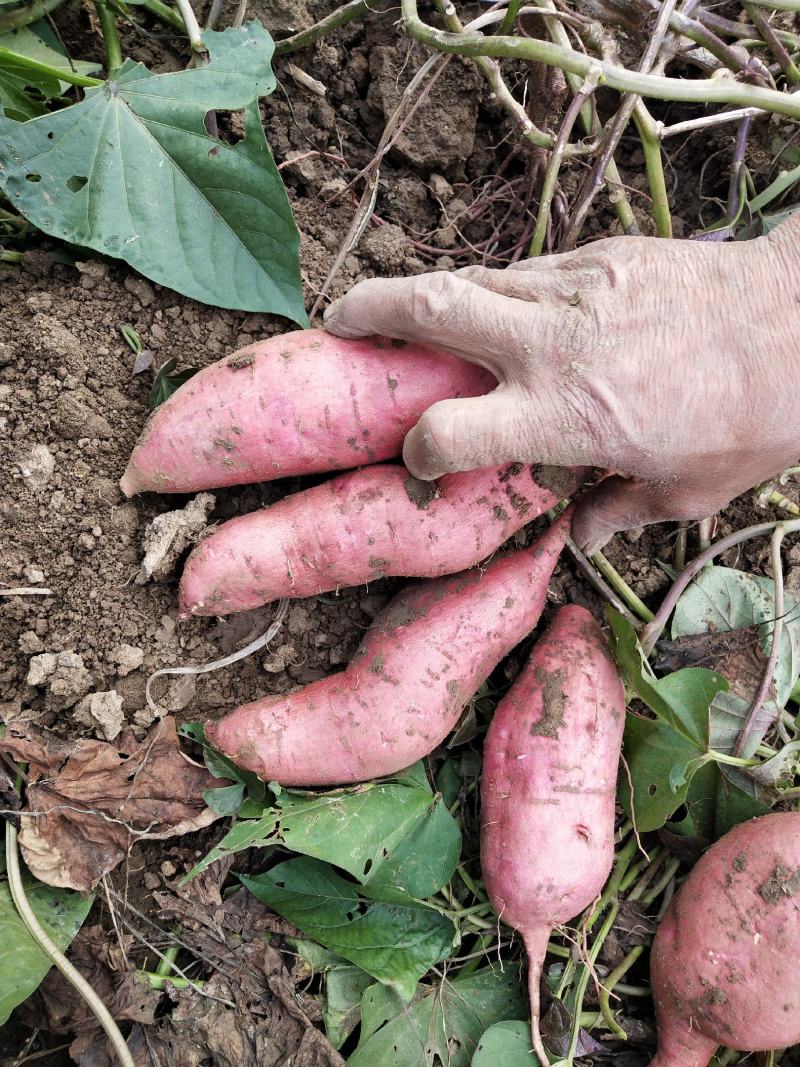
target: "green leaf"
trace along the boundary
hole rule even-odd
[[[238,823],[186,877],[190,879],[215,860],[244,848],[280,842],[293,851],[334,864],[370,887],[369,896],[386,900],[421,899],[430,896],[449,881],[458,863],[461,846],[460,829],[439,796],[434,796],[419,764],[393,781],[380,782],[327,793],[301,793],[284,790],[276,800],[276,805],[256,820]],[[206,749],[206,765],[213,775],[230,777],[225,758]]]
[[[80,74],[90,74],[100,69],[97,64],[80,61],[71,61],[64,55],[59,43],[45,22],[41,21],[0,35],[0,48],[15,53],[18,59],[6,56],[0,59],[0,105],[10,119],[23,121],[46,113],[46,102],[60,96],[69,85],[56,77],[31,70],[25,60],[34,60],[56,68],[69,69]]]
[[[243,784],[237,783],[230,786],[212,788],[205,791],[203,795],[206,804],[221,816],[231,816],[239,810],[243,801],[245,789]]]
[[[340,1049],[360,1021],[362,996],[372,982],[372,978],[358,967],[348,965],[333,967],[327,971],[325,977],[325,989],[322,1008],[323,1019],[326,1034],[335,1048]]]
[[[611,628],[610,643],[616,661],[627,687],[641,699],[666,725],[701,752],[707,751],[709,734],[708,709],[716,694],[729,688],[727,681],[718,673],[701,668],[687,668],[660,679],[655,676],[640,646],[635,632],[626,619],[612,608],[607,608]]]
[[[313,859],[301,857],[283,863],[255,877],[240,876],[242,882],[257,898],[290,921],[307,935],[361,968],[381,982],[391,986],[407,1001],[413,997],[417,981],[430,967],[448,954],[456,939],[456,930],[451,920],[434,909],[415,901],[399,904],[367,900],[359,896],[355,886],[341,877],[328,865]]]
[[[678,601],[672,621],[672,638],[715,631],[721,633],[758,625],[761,645],[765,653],[769,653],[774,616],[774,581],[730,568],[715,566],[703,570]],[[800,614],[797,603],[791,595],[785,594],[784,623],[774,677],[778,705],[783,708],[800,675]]]
[[[491,1026],[482,1037],[471,1062],[471,1067],[540,1067],[540,1060],[532,1049],[530,1024],[523,1021],[504,1021]]]
[[[0,117],[0,163],[7,196],[17,209],[47,234],[121,258],[156,282],[213,305],[280,314],[306,326],[299,272],[299,239],[285,190],[265,140],[257,101],[276,87],[271,67],[273,40],[258,22],[240,28],[203,34],[211,58],[207,66],[156,76],[141,65],[127,60],[115,80],[87,91],[83,102],[22,124]],[[208,110],[243,110],[245,137],[235,146],[208,136],[203,121]]]
[[[664,723],[628,713],[626,722],[623,749],[630,777],[623,771],[619,778],[619,799],[626,812],[633,820],[639,832],[648,832],[660,828],[685,800],[690,781],[674,790],[669,782],[674,766],[684,769],[697,757],[697,749]]]
[[[335,966],[343,966],[347,965],[343,957],[326,949],[315,942],[301,938],[286,937],[285,941],[302,959],[311,969],[314,974],[324,972]]]
[[[277,843],[278,818],[273,808],[259,819],[248,819],[237,822],[209,852],[183,879],[182,884],[186,884],[219,859],[226,857],[249,848],[260,847]]]
[[[198,372],[199,368],[195,367],[188,367],[181,371],[174,372],[177,362],[177,357],[170,357],[156,372],[148,401],[149,410],[154,410],[164,402],[175,392]]]
[[[34,941],[20,919],[12,900],[7,880],[0,882],[0,998],[0,1025],[4,1025],[13,1009],[33,993],[51,968],[51,962]],[[83,896],[77,892],[49,887],[25,873],[24,880],[26,894],[35,914],[46,931],[62,951],[69,946],[83,923],[93,903],[93,896]]]
[[[430,896],[448,882],[460,857],[461,839],[458,826],[439,797],[434,797],[425,778],[408,776],[399,780],[372,784],[349,791],[308,796],[284,792],[278,800],[281,836],[286,846],[294,851],[333,863],[376,890],[380,887],[395,889],[408,896],[419,898]]]
[[[445,1067],[468,1067],[482,1036],[490,1026],[503,1020],[524,1019],[529,1009],[520,989],[518,964],[506,963],[504,967],[489,967],[465,977],[421,987],[411,1006],[404,1005],[395,993],[381,986],[372,985],[365,993],[362,1002],[362,1024],[359,1044],[346,1067],[431,1067],[435,1058]],[[505,1061],[497,1061],[497,1067],[506,1067]]]

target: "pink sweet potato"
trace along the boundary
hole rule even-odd
[[[569,606],[562,608],[535,647],[526,668],[497,708],[484,745],[481,822],[481,860],[486,889],[500,918],[520,933],[528,956],[533,1046],[543,1064],[549,1063],[539,1032],[539,985],[547,943],[553,927],[575,917],[598,896],[612,867],[614,847],[615,789],[625,715],[625,693],[599,625],[584,608]]]
[[[703,855],[670,905],[652,943],[651,980],[658,1030],[658,1051],[651,1067],[706,1067],[719,1044],[741,1051],[773,1050],[800,1043],[800,812],[782,812],[761,817],[735,827]]]
[[[484,559],[525,524],[574,489],[577,478],[571,471],[547,471],[516,464],[445,476],[437,484],[418,481],[401,465],[379,465],[346,474],[287,498],[266,509],[230,520],[197,546],[186,563],[180,586],[180,604],[183,615],[219,615],[250,609],[277,598],[309,596],[347,586],[360,585],[384,576],[437,577],[469,568]],[[537,477],[555,488],[556,492],[536,482]]]
[[[568,533],[570,517],[566,512],[532,547],[497,559],[486,567],[411,586],[399,593],[375,620],[347,669],[288,695],[268,698],[240,707],[219,722],[205,725],[209,741],[241,766],[264,778],[286,785],[330,785],[360,782],[399,771],[432,751],[454,727],[465,705],[498,662],[533,628],[542,610],[551,574]]]
[[[399,456],[405,436],[431,404],[445,398],[481,395],[495,387],[495,379],[484,369],[424,345],[399,344],[378,337],[365,341],[343,340],[320,330],[299,331],[252,345],[198,372],[153,413],[135,447],[120,484],[127,496],[143,491],[186,492],[332,470],[342,470]]]

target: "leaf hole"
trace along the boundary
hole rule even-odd
[[[55,138],[55,132],[50,130],[47,134],[47,138],[50,140],[54,140]]]
[[[87,185],[89,179],[85,176],[73,175],[67,181],[67,187],[72,193],[77,193]]]
[[[657,793],[657,787],[655,783],[651,783],[648,788],[648,795],[652,797]]]
[[[213,158],[220,154],[221,149],[219,145],[215,145],[208,151],[208,156]]]
[[[41,181],[41,175],[34,172],[32,172],[25,175],[27,181],[33,183],[37,183]]]
[[[364,876],[368,875],[373,865],[372,858],[368,858],[365,864],[364,869]]]
[[[245,113],[243,109],[227,111],[223,110],[210,111],[206,113],[205,120],[206,129],[210,136],[227,145],[234,146],[244,140],[246,135],[245,126]]]

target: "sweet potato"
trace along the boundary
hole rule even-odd
[[[262,699],[239,708],[219,722],[206,724],[207,739],[238,764],[263,778],[287,785],[330,785],[360,782],[399,771],[432,751],[453,728],[466,704],[494,667],[535,625],[545,600],[549,579],[569,530],[569,516],[566,512],[532,547],[497,559],[486,567],[405,588],[375,620],[346,670],[311,684],[296,693]]]
[[[651,952],[651,981],[658,1031],[658,1051],[651,1067],[706,1067],[719,1044],[741,1051],[764,1051],[800,1044],[800,812],[783,812],[764,816],[736,826],[703,855],[670,905],[656,935]]]
[[[182,615],[219,615],[250,609],[280,597],[304,597],[344,587],[363,584],[384,576],[437,577],[469,568],[490,555],[501,543],[575,487],[576,475],[569,471],[539,473],[536,468],[517,464],[445,476],[437,484],[418,481],[401,465],[379,465],[346,474],[284,499],[269,508],[230,520],[196,547],[186,563],[179,590]],[[537,477],[556,488],[556,492],[538,483]]]
[[[367,341],[343,340],[318,329],[297,332],[256,343],[198,372],[153,413],[135,447],[120,484],[126,496],[142,491],[187,492],[331,470],[342,470],[399,456],[405,436],[430,404],[449,397],[481,395],[497,384],[486,370],[424,345],[403,344],[375,337]]]
[[[497,708],[484,744],[481,821],[481,860],[486,890],[500,918],[522,935],[528,958],[533,1046],[543,1064],[549,1063],[539,1032],[541,972],[550,931],[580,913],[600,892],[613,864],[615,789],[625,714],[624,690],[598,624],[584,608],[569,606],[562,608],[536,646],[523,672]]]

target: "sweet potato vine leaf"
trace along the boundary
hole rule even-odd
[[[54,76],[33,71],[27,61],[31,60],[84,75],[93,74],[100,69],[97,63],[70,60],[64,53],[61,44],[44,21],[40,20],[33,24],[0,34],[0,105],[11,119],[22,121],[46,113],[46,102],[58,98],[69,86]]]
[[[450,1067],[469,1067],[481,1038],[493,1024],[506,1020],[523,1020],[529,1011],[521,992],[519,966],[507,962],[502,968],[498,965],[485,968],[474,973],[428,986],[420,986],[412,1005],[404,1005],[396,993],[377,984],[367,989],[362,1000],[362,1024],[359,1046],[348,1061],[348,1067],[428,1067],[435,1062]],[[485,1063],[509,1067],[512,1061],[499,1057]],[[532,1058],[529,1064],[534,1067],[538,1060]]]
[[[620,800],[641,833],[656,830],[668,823],[683,805],[687,813],[669,828],[684,835],[714,839],[737,823],[766,811],[757,796],[747,794],[725,774],[729,769],[710,761],[710,751],[715,749],[715,707],[719,701],[730,696],[727,680],[715,671],[696,667],[684,668],[658,679],[643,655],[634,631],[622,616],[609,609],[612,649],[626,685],[657,717],[651,718],[629,711],[624,736],[624,753],[627,771],[624,767],[619,780]]]
[[[299,238],[283,184],[264,136],[257,100],[273,91],[276,83],[271,67],[273,40],[258,22],[204,35],[210,58],[207,66],[169,74],[154,74],[128,59],[114,80],[86,90],[85,99],[71,107],[21,123],[0,115],[0,182],[17,210],[47,234],[123,259],[147,277],[192,298],[219,306],[280,314],[306,325],[299,273]],[[213,110],[244,111],[244,137],[236,145],[208,136],[204,116]]]
[[[272,807],[263,809],[258,818],[240,820],[186,877],[191,879],[218,859],[247,848],[281,844],[293,851],[334,864],[369,887],[370,896],[387,900],[423,899],[433,894],[449,881],[458,863],[461,849],[461,831],[440,795],[432,794],[421,762],[392,779],[324,793],[305,793],[283,790]],[[225,773],[225,762],[217,766],[206,749],[206,767],[220,776]],[[220,796],[205,798],[219,811]]]
[[[368,891],[339,876],[330,865],[304,856],[287,861],[255,877],[240,876],[243,883],[257,898],[312,938],[393,989],[407,1002],[413,998],[418,980],[435,964],[449,955],[457,936],[455,926],[450,918],[422,902],[409,900],[401,904],[369,899]]]

